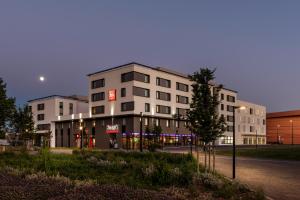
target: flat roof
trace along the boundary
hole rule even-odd
[[[129,65],[137,65],[154,70],[167,73],[170,74],[182,77],[183,78],[189,79],[188,75],[172,70],[162,67],[152,67],[148,65],[143,64],[135,62],[131,62],[126,64],[125,64],[114,67],[108,68],[103,70],[88,74],[87,76],[91,76],[97,74],[109,71],[120,68],[125,67]],[[233,92],[237,93],[237,91],[231,89],[225,88],[223,86],[223,89]]]
[[[265,117],[270,118],[276,118],[287,117],[291,117],[300,116],[300,110],[290,110],[292,111],[287,111],[277,112],[267,113],[267,116]]]
[[[50,95],[48,96],[42,97],[29,100],[26,102],[31,102],[41,100],[55,98],[61,98],[66,99],[75,100],[83,102],[87,102],[86,103],[88,102],[87,96],[85,101],[83,98],[83,96],[78,96],[81,98],[77,98],[77,96],[75,95],[70,96],[56,95]]]

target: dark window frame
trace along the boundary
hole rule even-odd
[[[99,79],[91,81],[91,89],[93,89],[105,87],[105,78],[100,78],[102,79]]]

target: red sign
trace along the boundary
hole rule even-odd
[[[119,132],[118,125],[116,124],[114,125],[107,125],[106,128],[106,133],[109,134],[118,133]]]
[[[116,89],[111,89],[113,90],[109,90],[108,93],[108,100],[111,101],[115,101],[116,99]]]

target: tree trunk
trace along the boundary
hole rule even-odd
[[[211,143],[209,143],[208,146],[208,158],[209,156],[208,161],[208,171],[211,171]]]
[[[204,161],[205,165],[204,163],[205,169],[206,172],[207,168],[207,150],[206,146],[207,148],[206,143],[204,143],[204,149],[203,147],[204,151],[204,159],[205,157]]]
[[[199,165],[200,164],[199,161],[199,152],[198,141],[198,137],[196,137],[196,145],[197,159],[197,174],[201,173],[200,172]]]
[[[213,141],[213,173],[215,173],[215,141]]]

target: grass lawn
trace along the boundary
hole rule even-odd
[[[237,156],[247,157],[260,158],[268,159],[285,160],[291,160],[300,161],[300,146],[296,146],[273,145],[275,146],[259,147],[256,150],[255,147],[251,148],[237,148]],[[218,149],[217,154],[222,155],[228,155],[228,156],[232,155],[232,151],[231,149],[227,149],[225,150],[219,150]]]
[[[18,153],[12,152],[0,153],[0,178],[9,181],[0,183],[0,194],[13,195],[11,199],[17,199],[23,196],[35,194],[39,196],[30,196],[30,199],[39,199],[44,194],[44,190],[40,188],[41,183],[45,189],[49,186],[49,190],[54,192],[47,193],[48,197],[43,199],[52,198],[54,194],[59,193],[63,197],[60,199],[74,199],[74,193],[78,193],[77,198],[82,199],[91,199],[101,193],[101,199],[212,199],[253,199],[263,199],[263,193],[259,192],[252,192],[246,187],[238,183],[229,181],[221,176],[209,174],[203,172],[199,175],[196,175],[196,160],[190,155],[162,153],[146,153],[132,152],[110,151],[74,151],[73,155],[57,154],[53,154],[46,150],[42,150],[38,155],[29,155],[26,153]],[[88,186],[81,188],[82,183],[78,188],[78,182],[87,183]],[[19,187],[20,190],[25,192],[17,195],[14,191],[19,190],[14,187]],[[114,198],[110,198],[109,193],[117,193]],[[52,177],[61,178],[54,182]],[[86,193],[90,194],[91,198],[86,198]],[[125,192],[127,195],[119,195]],[[28,186],[33,188],[23,188]],[[60,193],[60,189],[65,192]]]

